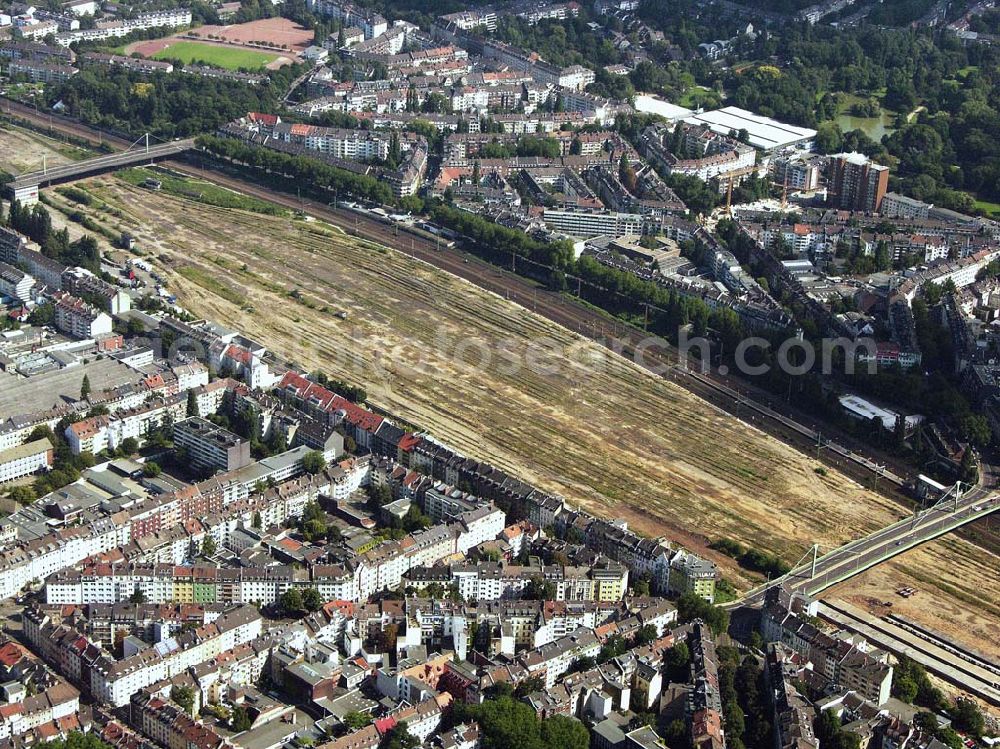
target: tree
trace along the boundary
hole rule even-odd
[[[325,468],[326,462],[321,452],[317,451],[310,451],[305,454],[302,459],[302,465],[304,470],[313,475],[317,474]]]
[[[91,392],[91,386],[89,376],[85,374],[82,381],[81,385],[80,394],[80,400],[86,400]]]
[[[419,740],[408,731],[408,726],[405,721],[401,721],[394,726],[382,739],[379,749],[416,749],[420,744]]]
[[[190,715],[193,715],[194,701],[195,697],[193,689],[187,686],[175,686],[171,686],[170,695],[170,699]]]
[[[318,610],[323,604],[323,599],[319,591],[315,588],[309,587],[302,594],[302,603],[305,609],[310,612]]]
[[[590,737],[587,728],[578,720],[562,715],[555,715],[542,721],[540,735],[545,747],[552,749],[588,749],[590,742]]]
[[[918,688],[916,682],[907,676],[893,680],[892,690],[894,695],[902,701],[908,704],[912,704],[916,697],[918,692]]]
[[[831,749],[860,749],[860,736],[845,730],[836,714],[831,710],[824,710],[814,721],[814,733],[821,746]]]
[[[521,699],[536,692],[545,690],[545,683],[543,678],[539,675],[534,675],[522,680],[515,689],[514,694],[517,698]]]
[[[30,325],[41,327],[42,326],[50,326],[54,324],[55,314],[55,306],[51,302],[39,305],[29,314],[28,321]]]
[[[120,448],[122,453],[128,456],[136,454],[138,452],[139,446],[137,439],[131,437],[127,437],[121,443]]]
[[[286,613],[293,614],[302,614],[305,610],[302,593],[297,588],[291,588],[281,595],[280,601],[281,607]]]
[[[652,624],[647,624],[642,626],[633,638],[632,647],[640,647],[649,644],[657,639],[659,633],[656,626]]]
[[[37,497],[35,490],[30,486],[21,485],[13,487],[7,491],[7,497],[15,502],[26,505],[31,504]]]
[[[262,525],[262,518],[259,510],[255,511],[252,520],[252,527],[257,530],[261,529]]]
[[[368,714],[358,711],[353,711],[346,714],[343,718],[343,723],[352,731],[356,731],[366,726],[371,722],[371,718]]]
[[[198,403],[196,395],[193,389],[190,389],[187,394],[187,402],[186,413],[187,417],[195,417],[200,416]]]
[[[555,585],[550,581],[535,577],[530,580],[523,590],[522,597],[526,599],[547,601],[555,598]]]
[[[686,677],[690,661],[690,653],[688,645],[683,641],[677,641],[667,653],[665,657],[665,663],[671,680],[677,682],[684,681]]]
[[[636,579],[633,584],[633,591],[636,596],[643,597],[649,596],[651,592],[650,580],[648,575],[644,575]]]
[[[958,699],[949,712],[955,728],[978,738],[982,736],[985,728],[984,716],[976,703],[969,699]]]
[[[636,189],[636,173],[624,151],[619,159],[619,179],[628,191],[634,193]]]
[[[699,595],[690,592],[682,595],[677,602],[679,620],[684,623],[698,619],[703,620],[715,635],[720,635],[728,629],[729,621],[729,615],[727,611],[709,603]]]
[[[234,732],[238,733],[250,730],[252,726],[252,722],[247,708],[243,705],[238,705],[233,708],[230,718],[230,727]]]
[[[136,588],[130,597],[128,602],[135,604],[142,604],[146,603],[147,599],[146,595],[140,588]]]
[[[380,651],[384,653],[393,653],[396,649],[399,630],[399,626],[394,623],[389,623],[380,629],[376,636],[376,644]]]
[[[214,537],[207,534],[202,542],[201,551],[202,556],[209,557],[213,556],[217,550],[217,545]]]
[[[322,520],[316,519],[311,519],[304,522],[302,528],[303,534],[307,541],[312,542],[325,538],[327,531],[327,526]]]
[[[392,491],[388,485],[383,483],[377,484],[370,483],[367,489],[369,509],[376,511],[393,501]]]
[[[161,474],[162,470],[158,463],[154,461],[147,461],[143,466],[143,475],[148,478],[155,478]]]

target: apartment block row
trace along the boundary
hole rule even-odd
[[[781,643],[808,660],[812,669],[827,680],[843,688],[855,691],[874,704],[882,705],[889,699],[893,673],[888,654],[874,648],[860,636],[840,632],[832,637],[798,615],[792,613],[779,604],[771,603],[762,609],[760,622],[762,635],[767,642]]]
[[[236,646],[257,639],[262,634],[262,618],[254,606],[239,606],[228,611],[209,624],[179,634],[159,647],[146,648],[128,658],[116,659],[71,627],[54,621],[46,614],[36,609],[27,609],[24,613],[24,634],[47,662],[57,664],[62,673],[85,688],[93,698],[118,707],[127,705],[132,694],[152,684],[182,672],[191,667],[208,660]]]
[[[98,21],[93,28],[68,31],[55,34],[55,40],[60,46],[67,47],[74,42],[87,41],[97,41],[123,37],[137,31],[144,31],[156,28],[180,28],[190,26],[192,22],[191,9],[181,8],[163,10],[136,14],[134,17],[110,21]]]

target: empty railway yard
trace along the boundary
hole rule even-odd
[[[436,250],[436,243],[322,205],[305,206],[323,221],[265,216],[195,204],[191,200],[149,193],[107,175],[78,184],[122,213],[98,212],[92,217],[114,230],[129,229],[146,252],[161,259],[182,302],[200,314],[242,328],[300,364],[365,382],[375,403],[429,429],[463,450],[489,459],[603,513],[626,518],[641,532],[666,535],[705,552],[705,542],[723,535],[778,552],[793,560],[815,539],[828,548],[905,513],[899,504],[867,491],[838,472],[816,473],[815,443],[774,419],[746,426],[705,405],[700,395],[747,418],[750,410],[716,387],[687,384],[694,393],[648,376],[566,329],[588,336],[623,332],[620,322],[458,253]],[[877,571],[881,585],[914,584],[937,603],[908,615],[966,643],[989,642],[998,624],[996,558],[953,536],[914,551]],[[575,364],[560,377],[505,377],[466,371],[431,350],[442,333],[489,345],[506,335],[521,346],[548,337],[575,354]],[[183,164],[170,164],[191,174],[298,209],[301,203],[229,176]],[[750,581],[728,559],[708,551],[737,583]],[[805,455],[761,434],[761,426],[811,454]],[[605,364],[595,374],[579,363],[595,356]],[[419,372],[401,364],[422,356],[427,367]],[[872,483],[867,470],[845,465],[859,480]],[[456,280],[458,275],[496,293],[489,295]],[[450,276],[414,260],[421,253]],[[347,322],[335,317],[338,310],[350,310]],[[600,450],[609,456],[596,464],[592,456]],[[365,236],[349,238],[341,230]]]

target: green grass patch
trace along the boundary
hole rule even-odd
[[[703,108],[710,109],[721,105],[721,97],[716,91],[698,86],[691,86],[685,92],[677,103],[679,106],[690,109],[694,109]]]
[[[200,268],[193,266],[185,266],[177,269],[178,274],[208,291],[232,303],[242,307],[246,302],[244,295],[232,288],[224,284]]]
[[[139,167],[118,171],[117,176],[135,186],[140,186],[149,178],[157,180],[161,183],[161,191],[175,196],[189,199],[216,207],[242,210],[250,212],[279,216],[287,215],[287,211],[269,202],[235,192],[209,182],[192,179],[176,173],[165,170]]]
[[[230,70],[259,70],[276,59],[281,55],[248,49],[209,44],[190,41],[179,41],[152,55],[153,59],[162,60],[179,60],[185,64],[201,63]]]
[[[994,218],[1000,218],[1000,203],[977,199],[973,202],[976,208],[983,211],[988,216]]]

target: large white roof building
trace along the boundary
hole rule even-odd
[[[805,146],[813,141],[816,135],[816,130],[787,124],[737,107],[730,106],[689,116],[684,121],[691,124],[701,124],[709,126],[716,133],[727,135],[734,131],[746,130],[749,137],[749,144],[763,151],[771,152],[792,146]]]

